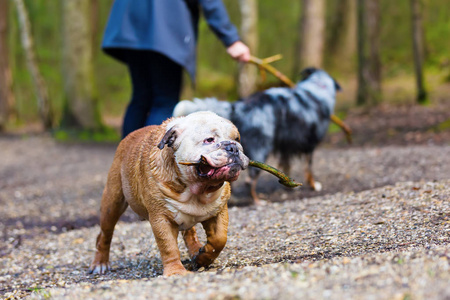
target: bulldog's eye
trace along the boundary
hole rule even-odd
[[[209,144],[214,143],[215,139],[213,137],[209,137],[211,138],[208,138],[204,140],[204,144]]]
[[[238,137],[234,140],[237,142],[240,142],[240,137]]]

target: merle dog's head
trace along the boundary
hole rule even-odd
[[[301,78],[300,81],[305,81],[311,78],[313,75],[319,73],[317,72],[322,72],[324,73],[333,81],[335,90],[337,91],[341,91],[342,89],[338,82],[326,72],[320,69],[318,69],[314,67],[310,67],[303,69],[300,73]]]

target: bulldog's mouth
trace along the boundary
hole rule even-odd
[[[212,177],[217,170],[219,168],[215,167],[214,167],[209,164],[207,159],[202,155],[200,159],[197,163],[195,163],[198,175],[201,177]]]
[[[195,162],[180,162],[180,164],[194,166],[196,166],[197,173],[199,177],[203,178],[214,179],[218,179],[223,178],[230,181],[236,180],[239,175],[240,171],[244,168],[240,159],[236,158],[231,162],[225,165],[219,166],[214,166],[209,162],[207,158],[202,155],[199,161]]]
[[[202,164],[204,163],[197,165],[197,172],[200,177],[212,177],[217,170],[218,168],[213,167],[207,164]]]

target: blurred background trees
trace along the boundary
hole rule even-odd
[[[23,0],[14,0],[15,7],[17,12],[20,34],[20,38],[26,60],[27,69],[30,75],[33,85],[34,91],[37,101],[38,109],[41,122],[45,129],[51,129],[54,121],[51,108],[51,105],[45,80],[41,74],[36,57],[34,45],[34,40],[32,35],[30,22],[27,9]]]
[[[356,10],[357,0],[342,0],[337,2],[335,1],[326,5],[330,15],[326,32],[326,43],[324,56],[325,65],[334,69],[338,69],[343,73],[350,73],[355,70],[356,62],[354,58],[356,57],[357,33],[357,8]]]
[[[241,17],[240,35],[243,41],[250,49],[253,56],[257,56],[259,39],[258,30],[258,4],[257,0],[239,0]],[[257,69],[250,64],[239,64],[238,83],[238,94],[242,97],[248,96],[256,90],[257,80]]]
[[[98,32],[92,28],[95,24],[92,19],[91,14],[96,3],[89,0],[72,0],[62,2],[63,29],[62,32],[62,57],[63,67],[62,72],[64,84],[64,96],[62,124],[65,128],[87,129],[95,131],[100,130],[104,127],[101,116],[95,85],[93,53],[94,55],[94,41],[93,34]]]
[[[0,131],[4,128],[11,117],[14,104],[14,95],[12,92],[12,78],[11,71],[9,63],[8,38],[8,30],[9,0],[0,0]]]
[[[325,41],[325,0],[302,0],[302,11],[301,20],[299,28],[299,42],[297,48],[298,61],[295,71],[299,72],[306,67],[312,66],[320,68],[322,67],[324,45]]]
[[[423,25],[422,14],[423,9],[423,5],[421,0],[410,0],[411,19],[412,47],[413,45],[414,63],[415,68],[416,84],[417,94],[416,98],[419,103],[424,103],[427,99],[427,93],[424,85],[423,66],[424,57],[425,49],[425,45]]]
[[[381,72],[380,49],[380,13],[379,0],[358,0],[357,6],[358,14],[357,22],[358,60],[358,81],[357,104],[362,105],[368,104],[375,105],[381,101]]]
[[[395,103],[412,103],[433,97],[441,87],[450,81],[450,55],[448,37],[450,33],[450,5],[447,0],[421,0],[399,1],[375,0],[287,0],[269,1],[245,0],[224,0],[232,20],[239,28],[243,39],[257,56],[266,57],[280,53],[284,58],[273,65],[294,80],[298,80],[298,70],[307,66],[323,67],[340,82],[345,91],[338,96],[337,110],[345,110],[355,105],[376,105],[381,101]],[[112,0],[98,1],[79,0],[69,1],[21,0],[0,0],[0,128],[15,128],[33,123],[45,128],[67,125],[94,130],[121,118],[130,97],[130,85],[125,66],[101,53],[100,43]],[[224,47],[216,38],[202,18],[199,29],[197,86],[193,89],[187,75],[185,79],[183,98],[213,96],[223,99],[234,100],[255,90],[261,84],[255,65],[239,66],[227,56]],[[23,23],[18,17],[17,5],[22,1],[29,17],[29,30],[37,73],[30,67],[29,50],[23,46]],[[49,106],[45,106],[45,92],[39,94],[39,81],[44,84]],[[278,80],[268,75],[266,85],[275,84]]]

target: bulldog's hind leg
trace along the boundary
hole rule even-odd
[[[196,255],[192,259],[194,266],[194,268],[205,267],[209,266],[218,256],[222,250],[225,246],[227,239],[228,217],[228,209],[226,205],[225,205],[218,215],[206,221],[202,222],[202,225],[205,230],[207,238],[207,242],[205,246],[201,247]]]
[[[101,204],[100,225],[101,231],[97,238],[96,246],[97,250],[94,259],[89,268],[89,273],[98,274],[105,274],[110,269],[109,260],[110,247],[114,229],[115,226],[120,217],[126,209],[128,205],[124,198],[123,192],[121,186],[120,174],[109,173],[107,183],[103,193]]]
[[[322,184],[314,179],[312,169],[312,162],[313,154],[311,153],[307,153],[306,155],[305,153],[306,162],[305,175],[305,179],[309,186],[315,191],[321,191],[322,189]]]

